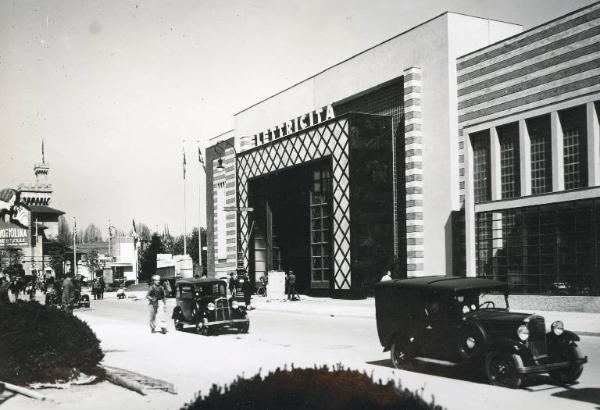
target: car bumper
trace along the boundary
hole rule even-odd
[[[250,321],[247,319],[233,319],[229,320],[217,321],[212,321],[202,324],[210,327],[213,326],[219,326],[232,324],[241,323],[247,323]]]
[[[575,361],[568,361],[540,364],[531,366],[527,366],[517,369],[517,372],[521,374],[527,374],[546,373],[551,371],[569,367],[576,363],[577,364],[585,364],[588,360],[586,356]]]

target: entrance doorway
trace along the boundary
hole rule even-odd
[[[331,236],[330,231],[331,221],[331,178],[330,174],[331,160],[326,159],[249,180],[249,204],[254,210],[250,224],[252,228],[250,239],[250,276],[257,280],[269,270],[293,270],[296,276],[296,289],[302,293],[314,293],[320,290],[329,290],[331,285]]]

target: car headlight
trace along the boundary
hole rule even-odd
[[[233,309],[237,309],[239,306],[238,302],[234,300],[231,305]]]
[[[466,340],[466,345],[469,349],[473,349],[475,346],[476,342],[474,338],[472,337],[468,337]]]
[[[212,311],[213,310],[215,309],[215,304],[211,302],[207,304],[207,309]]]
[[[564,325],[562,321],[556,321],[552,323],[551,328],[552,331],[555,335],[560,336],[564,331]]]
[[[519,340],[526,341],[529,337],[529,330],[527,326],[528,325],[520,325],[517,331],[518,337],[521,339]]]

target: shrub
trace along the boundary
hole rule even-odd
[[[0,306],[0,380],[20,384],[36,382],[52,382],[71,379],[80,371],[88,373],[98,373],[96,366],[102,359],[104,355],[100,348],[98,339],[88,325],[75,316],[49,307],[43,306],[36,302],[23,302]]]
[[[240,409],[248,410],[259,409],[275,409],[298,410],[318,409],[337,410],[371,409],[375,410],[392,409],[441,409],[434,402],[428,403],[423,400],[420,395],[398,386],[392,381],[375,383],[369,375],[358,371],[345,369],[340,364],[331,370],[326,366],[318,368],[282,370],[278,369],[264,377],[258,374],[249,379],[238,378],[228,386],[222,388],[214,384],[206,396],[197,395],[195,399],[183,408],[187,410]]]

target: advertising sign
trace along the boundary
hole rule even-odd
[[[15,247],[19,248],[24,247],[29,245],[29,230],[14,224],[5,222],[0,220],[0,249],[15,248]]]

